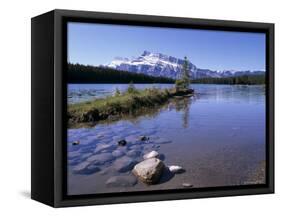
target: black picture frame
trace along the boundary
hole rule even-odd
[[[32,61],[31,65],[32,77],[32,136],[31,153],[32,157],[31,166],[31,198],[54,207],[106,204],[151,201],[197,198],[231,196],[274,193],[274,24],[267,23],[244,22],[186,18],[108,13],[63,10],[54,10],[45,14],[32,18],[31,41]],[[266,33],[266,142],[266,185],[248,185],[228,187],[218,187],[195,189],[166,190],[146,192],[134,192],[71,196],[67,196],[66,191],[66,123],[67,113],[66,80],[67,54],[66,25],[67,21],[78,22],[87,22],[134,25],[166,27],[203,29]]]

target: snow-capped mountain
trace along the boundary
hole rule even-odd
[[[153,76],[162,76],[171,78],[176,79],[181,77],[182,66],[185,60],[170,56],[159,53],[153,53],[148,51],[144,51],[139,57],[131,58],[132,59],[127,58],[117,57],[110,63],[106,67],[114,68],[114,69],[127,71],[135,73],[142,73]],[[191,78],[216,77],[220,78],[221,77],[225,77],[245,75],[250,75],[263,74],[265,71],[239,71],[231,70],[215,71],[207,69],[202,69],[198,68],[193,64],[189,61],[189,67],[191,74]]]

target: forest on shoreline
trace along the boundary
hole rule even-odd
[[[136,83],[175,83],[174,79],[163,77],[158,77],[146,75],[145,74],[133,73],[125,71],[116,70],[111,68],[90,66],[88,65],[74,64],[68,63],[68,83],[119,83],[123,83],[127,84],[131,82]]]
[[[213,78],[211,77],[207,78],[203,78],[195,79],[191,80],[191,83],[200,84],[219,84],[240,85],[252,85],[265,84],[265,75],[245,75],[241,76],[230,77],[220,78]]]
[[[175,83],[175,80],[171,78],[151,76],[140,73],[134,73],[126,71],[122,71],[110,68],[102,67],[96,67],[88,65],[76,64],[68,63],[68,71],[67,75],[68,77],[67,82],[75,84],[75,83],[79,84],[102,83],[116,83],[127,84],[131,82],[144,84],[145,83],[168,83],[172,84]],[[225,84],[236,85],[234,84],[248,85],[265,84],[265,75],[243,75],[241,76],[230,77],[218,78],[208,77],[204,78],[192,79],[191,78],[190,83],[199,84]]]

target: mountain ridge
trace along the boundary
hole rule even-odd
[[[102,66],[119,70],[132,72],[133,73],[143,73],[151,76],[166,77],[174,79],[177,79],[181,77],[182,66],[185,60],[178,58],[160,53],[155,53],[145,50],[140,56],[129,59],[130,58],[117,57],[112,60],[109,64]],[[197,67],[193,63],[189,62],[189,67],[191,74],[191,79],[205,78],[209,77],[216,78],[221,78],[237,76],[246,75],[260,75],[266,73],[261,70],[253,70],[255,71],[247,70],[218,70],[202,69]]]

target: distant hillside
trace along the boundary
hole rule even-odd
[[[221,78],[205,78],[195,79],[190,82],[194,83],[211,84],[244,84],[248,85],[259,84],[265,84],[265,75],[244,75],[242,76],[231,77]]]
[[[125,71],[118,70],[110,68],[100,67],[96,67],[87,65],[87,66],[79,64],[74,64],[68,63],[68,83],[128,83],[132,82],[137,83],[174,83],[175,81],[174,79],[163,77],[158,77],[147,75],[140,73],[133,73]]]

